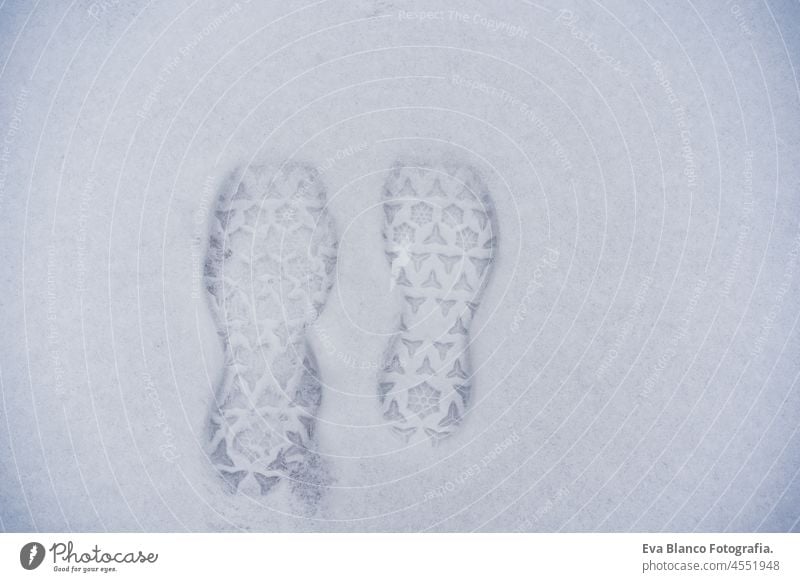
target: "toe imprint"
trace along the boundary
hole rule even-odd
[[[470,166],[397,165],[387,178],[383,192],[385,252],[391,266],[392,286],[401,298],[401,324],[388,349],[386,360],[389,364],[383,369],[379,381],[379,391],[384,417],[391,425],[393,431],[405,440],[430,438],[434,444],[453,433],[464,416],[470,390],[469,326],[490,274],[496,243],[490,199],[480,175]]]

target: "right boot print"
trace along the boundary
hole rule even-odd
[[[379,383],[379,394],[385,418],[393,431],[407,442],[429,438],[434,445],[454,432],[465,414],[471,388],[471,370],[469,350],[469,328],[490,273],[496,245],[491,200],[480,176],[471,166],[455,164],[404,165],[397,163],[384,184],[383,198],[385,251],[391,266],[392,286],[401,308],[399,330],[390,343]]]

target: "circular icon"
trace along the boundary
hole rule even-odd
[[[20,552],[20,562],[23,568],[27,570],[32,570],[40,566],[44,559],[45,555],[45,549],[43,545],[37,542],[29,542],[23,546]]]

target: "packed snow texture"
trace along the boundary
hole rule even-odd
[[[330,1],[307,2],[80,0],[71,3],[6,1],[0,8],[0,235],[2,242],[0,381],[0,529],[10,531],[800,531],[800,336],[796,327],[800,313],[800,93],[796,74],[800,9],[793,2],[454,2]],[[322,393],[310,442],[327,476],[318,497],[301,509],[275,491],[230,491],[209,455],[209,423],[224,375],[226,346],[213,317],[204,274],[215,207],[251,166],[301,164],[316,169],[336,232],[338,252],[330,294],[303,338],[315,358]],[[397,439],[378,395],[386,355],[404,310],[384,243],[384,188],[397,162],[434,166],[450,158],[479,172],[493,206],[497,237],[491,273],[469,327],[470,396],[457,430],[441,441]]]

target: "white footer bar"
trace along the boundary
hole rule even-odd
[[[332,579],[352,581],[469,580],[594,580],[598,579],[629,580],[743,580],[776,581],[800,580],[800,534],[68,534],[0,534],[0,580],[227,580],[240,579],[291,580]]]

